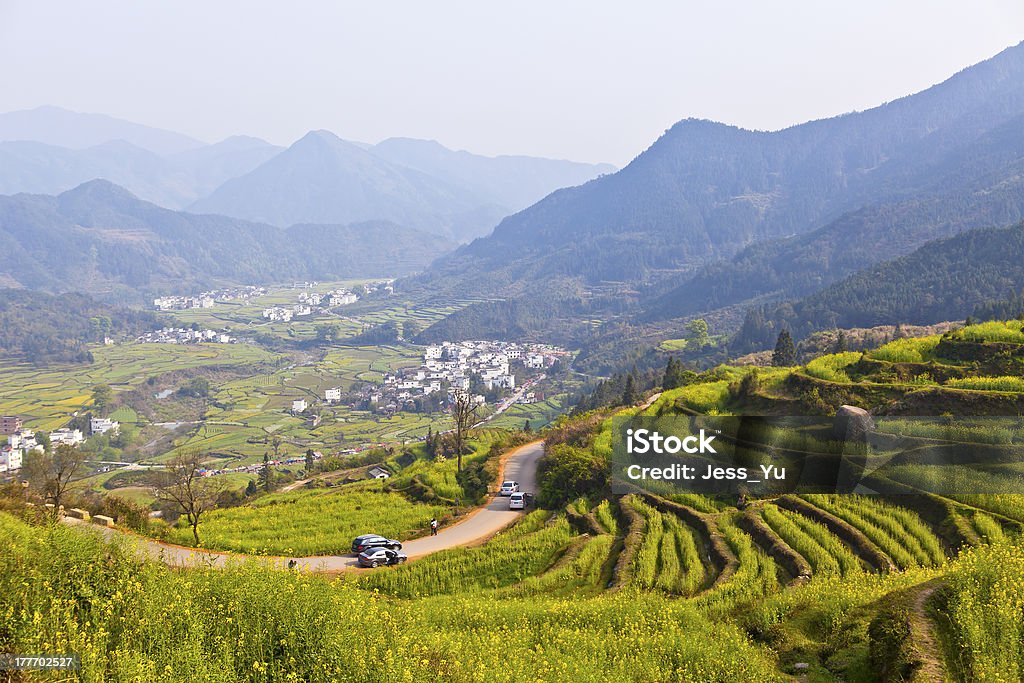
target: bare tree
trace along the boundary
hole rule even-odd
[[[455,426],[454,432],[455,438],[455,448],[457,456],[457,469],[460,473],[462,469],[462,459],[466,435],[470,428],[478,422],[477,406],[472,400],[470,393],[461,389],[453,391],[452,416]]]
[[[197,450],[177,453],[170,462],[166,471],[162,472],[156,487],[156,495],[159,500],[170,503],[186,518],[192,529],[196,545],[200,543],[198,528],[202,515],[215,508],[223,486],[211,477],[207,477],[202,475],[201,455]]]
[[[25,471],[30,485],[38,491],[46,501],[53,503],[55,514],[59,513],[60,508],[74,476],[82,470],[86,459],[85,454],[76,447],[66,444],[59,444],[56,449],[41,452],[33,451],[26,463]]]

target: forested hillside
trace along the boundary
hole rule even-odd
[[[927,324],[970,316],[983,304],[1012,296],[1024,288],[1024,223],[1008,228],[974,230],[951,238],[931,242],[910,254],[859,272],[801,300],[752,309],[731,348],[738,353],[769,347],[782,328],[790,329],[798,338],[824,328],[868,327],[896,323]]]
[[[153,313],[105,305],[95,301],[86,295],[70,293],[57,296],[23,290],[0,289],[0,357],[23,359],[39,364],[54,362],[80,362],[90,360],[87,344],[102,343],[107,336],[116,339],[127,336],[135,336],[159,326],[159,320]]]
[[[106,181],[93,181],[58,196],[24,195],[0,197],[0,247],[6,256],[0,268],[0,284],[55,291],[77,290],[139,301],[141,293],[171,290],[177,291],[224,282],[251,283],[279,282],[291,279],[337,279],[349,277],[372,277],[408,273],[421,268],[452,245],[441,238],[385,222],[346,225],[293,226],[287,229],[220,216],[176,212],[153,205]]]

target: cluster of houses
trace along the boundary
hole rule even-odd
[[[134,342],[139,343],[187,344],[206,343],[219,343],[224,344],[235,343],[236,339],[227,334],[208,329],[198,330],[186,328],[172,328],[168,327],[160,330],[149,332],[139,337]]]
[[[0,446],[0,474],[7,474],[21,469],[25,457],[33,451],[42,452],[44,447],[33,430],[24,427],[22,419],[17,416],[0,416],[0,435],[6,436],[6,443]],[[65,427],[51,431],[48,436],[51,447],[56,447],[60,445],[79,446],[87,439],[80,429],[73,429]],[[119,422],[106,418],[97,418],[93,417],[89,425],[91,435],[118,434],[120,430]]]
[[[383,385],[364,389],[365,399],[382,410],[397,410],[415,397],[433,395],[444,391],[444,398],[449,398],[454,391],[469,391],[476,388],[511,391],[516,388],[516,377],[512,368],[513,363],[520,363],[527,372],[542,372],[567,352],[562,349],[544,344],[530,344],[494,341],[463,341],[429,345],[425,349],[420,367],[403,369],[385,375]],[[339,402],[342,398],[340,389],[330,389],[325,392],[325,403]],[[486,401],[483,395],[475,394],[472,400],[480,405]],[[529,400],[535,400],[535,394]]]
[[[316,312],[324,312],[329,309],[352,304],[359,300],[359,296],[350,290],[342,288],[323,293],[303,291],[299,294],[297,303],[292,305],[269,307],[263,310],[262,317],[268,321],[288,322],[297,317],[309,316]],[[309,288],[316,286],[316,283],[295,283],[295,287]]]
[[[1,416],[0,421],[0,434],[6,435],[7,443],[0,447],[0,475],[20,470],[23,465],[25,455],[33,450],[42,450],[42,446],[38,444],[33,431],[24,428],[21,419],[16,416]]]
[[[266,288],[251,285],[241,286],[203,292],[195,296],[170,295],[154,299],[154,308],[162,311],[212,308],[216,301],[227,301],[239,299],[245,300],[266,294]]]

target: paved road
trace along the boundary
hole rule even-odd
[[[508,498],[494,496],[488,502],[452,526],[443,528],[433,537],[428,536],[408,541],[404,545],[403,550],[411,559],[426,556],[442,550],[460,546],[469,546],[483,542],[521,517],[524,512],[508,510]],[[245,559],[244,555],[202,550],[169,544],[124,533],[118,530],[87,524],[73,518],[64,518],[67,523],[89,526],[109,536],[121,535],[136,539],[139,552],[172,566],[187,567],[221,567],[230,562]],[[544,451],[540,441],[521,446],[504,457],[501,478],[519,481],[523,491],[536,493],[536,472],[538,461]],[[299,567],[305,570],[321,572],[336,572],[356,568],[356,559],[352,554],[295,558]],[[291,558],[279,557],[257,557],[270,566],[284,567]]]

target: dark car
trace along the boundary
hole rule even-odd
[[[404,563],[408,558],[405,554],[382,547],[369,549],[359,554],[357,560],[358,564],[363,567],[374,568],[383,565],[395,565]]]
[[[356,554],[362,553],[364,551],[373,548],[386,548],[392,550],[400,550],[402,546],[401,542],[378,535],[374,534],[368,534],[357,537],[352,543],[351,551]]]

